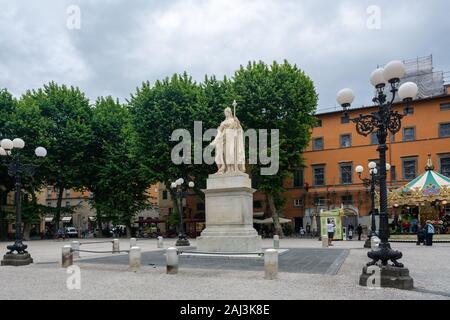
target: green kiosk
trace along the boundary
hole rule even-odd
[[[320,219],[321,235],[327,235],[327,227],[328,221],[332,221],[335,225],[335,229],[334,240],[346,240],[346,236],[344,231],[343,233],[342,222],[342,216],[344,215],[344,211],[342,208],[338,208],[340,209],[336,209],[327,211],[322,211],[320,214]]]

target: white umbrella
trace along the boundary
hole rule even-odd
[[[253,219],[253,223],[258,224],[273,224],[273,218],[267,218],[263,220],[255,219]],[[284,224],[292,222],[291,221],[290,219],[280,218],[279,219],[280,224]]]

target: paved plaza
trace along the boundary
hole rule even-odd
[[[281,247],[289,250],[279,256],[279,280],[265,280],[262,260],[180,257],[180,267],[178,275],[169,275],[165,274],[164,252],[157,248],[156,239],[137,241],[142,250],[142,268],[137,272],[128,271],[128,257],[125,252],[117,255],[81,252],[81,258],[74,262],[81,268],[81,290],[68,290],[66,283],[69,276],[59,265],[61,247],[70,242],[52,241],[29,241],[29,250],[35,260],[35,264],[19,268],[11,267],[0,267],[0,299],[202,299],[248,299],[252,300],[291,299],[428,299],[436,300],[450,299],[450,279],[447,275],[450,270],[450,244],[437,244],[432,247],[424,247],[409,243],[394,243],[393,247],[401,250],[404,255],[403,263],[408,267],[415,282],[415,291],[402,291],[395,289],[371,289],[358,286],[358,281],[363,263],[368,261],[366,256],[367,250],[362,248],[363,242],[354,241],[336,242],[332,248],[321,249],[321,242],[311,239],[281,239]],[[82,250],[101,251],[111,251],[111,243],[81,245]],[[123,239],[120,244],[122,249],[129,249],[129,240]],[[267,239],[263,241],[263,246],[268,249],[273,242]],[[175,239],[165,239],[165,248],[173,244]],[[1,253],[6,252],[6,242],[1,242],[0,247]],[[196,245],[195,240],[191,240],[192,247]]]

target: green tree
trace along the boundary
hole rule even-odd
[[[235,74],[233,78],[234,93],[239,104],[238,115],[244,129],[278,129],[280,134],[279,167],[278,173],[274,175],[261,175],[260,169],[265,166],[260,164],[251,166],[250,170],[253,179],[258,181],[257,189],[265,193],[273,218],[276,233],[282,236],[283,232],[279,221],[280,211],[284,202],[282,195],[284,178],[291,175],[293,169],[303,165],[302,152],[306,147],[310,139],[311,129],[315,122],[314,114],[317,106],[318,97],[312,80],[295,65],[291,65],[286,61],[282,64],[274,63],[269,66],[262,62],[251,62],[246,67],[242,66]],[[268,149],[269,155],[271,151],[270,145]]]
[[[63,193],[65,189],[83,189],[87,183],[86,165],[92,157],[89,152],[92,141],[91,119],[92,111],[87,98],[78,88],[62,86],[52,82],[37,90],[27,91],[21,98],[20,102],[26,110],[37,111],[40,116],[39,121],[33,123],[40,128],[33,128],[42,132],[41,141],[43,146],[47,148],[48,154],[39,170],[39,174],[45,177],[46,183],[55,187],[58,195],[54,223],[55,232],[59,226]]]
[[[173,164],[171,157],[172,150],[180,141],[171,141],[172,133],[178,129],[185,129],[190,132],[193,145],[194,133],[194,121],[200,121],[208,117],[208,110],[205,105],[204,90],[185,73],[182,75],[176,75],[157,82],[152,87],[149,82],[144,82],[131,97],[129,104],[134,126],[137,133],[136,145],[138,154],[144,170],[145,175],[150,183],[162,182],[170,193],[173,202],[174,214],[168,221],[173,224],[177,223],[179,214],[176,195],[170,187],[171,182],[180,177],[187,181],[195,180],[197,192],[200,196],[199,190],[204,182],[206,174],[212,170],[211,166],[206,167],[196,166],[193,161],[194,153],[192,148],[190,157],[185,153],[184,157],[192,159],[190,164]]]
[[[9,176],[5,165],[4,159],[0,157],[0,239],[5,239],[7,232],[7,224],[6,217],[7,213],[4,209],[3,204],[5,199],[7,195],[14,187],[12,179]],[[11,117],[15,110],[16,101],[10,93],[5,89],[0,89],[0,140],[10,137],[9,124]]]
[[[131,230],[132,223],[137,213],[148,206],[148,197],[145,190],[149,187],[148,181],[142,173],[142,169],[135,152],[134,148],[136,136],[132,126],[130,114],[127,107],[110,97],[96,99],[96,104],[93,110],[92,127],[94,138],[92,146],[93,150],[93,157],[90,163],[90,170],[88,188],[93,192],[92,203],[97,213],[97,222],[106,221],[111,221],[116,224],[123,224],[127,225],[127,231]]]

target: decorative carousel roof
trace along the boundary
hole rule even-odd
[[[425,173],[415,179],[403,187],[403,192],[408,192],[416,190],[421,190],[424,196],[431,196],[438,195],[443,187],[450,187],[450,178],[436,172],[431,169],[427,169]]]
[[[434,171],[434,167],[431,160],[431,154],[429,157],[426,168],[426,172],[419,176],[403,187],[389,193],[388,197],[390,205],[394,204],[416,204],[425,202],[440,201],[450,201],[450,178],[438,173]]]

